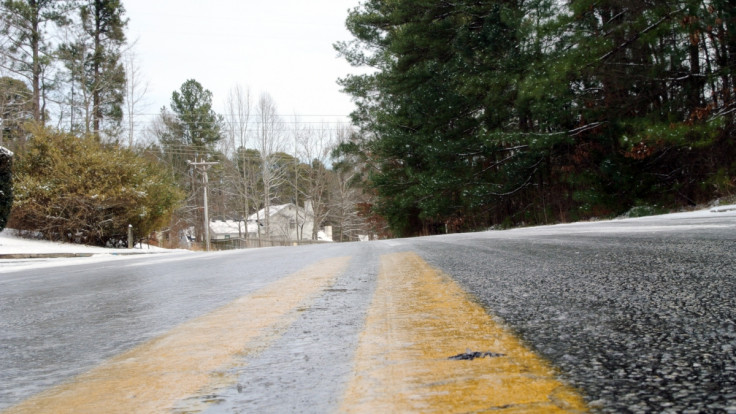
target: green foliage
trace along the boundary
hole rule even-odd
[[[171,214],[182,198],[181,192],[176,188],[169,175],[155,164],[148,162],[131,151],[114,145],[101,145],[94,137],[80,138],[66,134],[39,129],[35,131],[22,158],[18,160],[15,178],[16,200],[11,218],[11,226],[22,231],[39,232],[49,239],[100,245],[116,245],[126,242],[128,224],[132,224],[135,234],[145,236],[167,224]]]
[[[340,83],[354,98],[358,108],[352,115],[354,123],[371,139],[340,150],[367,154],[371,180],[367,180],[380,197],[376,209],[399,235],[431,233],[453,226],[458,229],[486,228],[498,224],[544,222],[621,214],[637,203],[667,205],[692,204],[725,192],[736,172],[729,166],[736,153],[733,118],[736,40],[726,19],[733,12],[723,3],[643,3],[631,0],[574,0],[565,4],[546,0],[527,2],[480,1],[430,2],[418,0],[380,1],[367,0],[349,14],[347,26],[356,39],[335,46],[350,64],[375,68],[371,74],[348,76]],[[709,194],[702,185],[719,189]]]
[[[89,0],[80,7],[80,17],[83,30],[91,41],[91,50],[84,50],[83,62],[84,70],[88,72],[84,78],[80,79],[82,85],[92,97],[93,133],[100,134],[103,120],[107,120],[113,128],[119,124],[122,119],[122,106],[126,81],[125,72],[121,60],[121,50],[125,42],[124,28],[127,24],[127,20],[123,18],[125,10],[120,0]]]
[[[212,158],[216,156],[217,152],[215,147],[222,137],[221,130],[224,121],[222,116],[215,113],[212,107],[212,93],[195,80],[189,80],[181,85],[180,90],[172,92],[171,107],[171,112],[162,107],[159,126],[154,129],[160,143],[169,157],[168,161],[181,181],[186,179],[189,168],[187,160],[202,159],[208,157]]]
[[[215,113],[212,107],[212,93],[208,90],[204,89],[200,83],[192,79],[182,84],[179,91],[172,92],[171,109],[177,117],[181,136],[177,137],[184,145],[189,145],[201,151],[212,150],[214,146],[221,138],[221,126],[223,122],[222,116]]]
[[[12,165],[13,157],[12,153],[3,147],[0,146],[0,232],[4,229],[11,211],[13,200],[12,171]]]
[[[45,103],[49,93],[56,85],[51,75],[54,59],[51,41],[53,30],[49,30],[52,26],[62,27],[68,24],[67,12],[75,6],[75,2],[54,0],[2,0],[0,11],[0,36],[3,40],[0,44],[0,65],[4,73],[9,73],[24,79],[29,85],[32,94],[31,109],[33,120],[37,122],[46,122]]]
[[[236,163],[237,169],[240,175],[246,174],[247,175],[257,175],[261,173],[262,158],[261,157],[260,152],[254,149],[246,149],[239,146],[234,157],[234,162]]]

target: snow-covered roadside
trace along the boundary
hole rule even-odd
[[[138,252],[165,252],[169,250],[153,246],[148,246],[144,245],[135,249],[115,248],[106,248],[76,244],[46,241],[22,238],[15,235],[15,231],[11,229],[5,229],[0,234],[0,254],[43,254],[66,253],[79,253],[108,254]]]
[[[139,257],[139,254],[154,254],[178,252],[189,252],[185,250],[173,250],[144,245],[133,249],[117,248],[106,248],[76,244],[22,238],[15,235],[15,231],[11,229],[5,229],[0,234],[0,273],[10,271],[31,268],[40,268],[87,263],[94,263],[113,260],[121,260]],[[79,257],[13,258],[2,259],[2,255],[29,255],[33,256],[46,255],[52,256],[57,255],[67,256],[71,254],[83,255],[87,257]]]
[[[678,230],[693,230],[711,228],[734,227],[732,220],[736,220],[736,204],[734,205],[725,205],[692,211],[640,217],[636,218],[618,218],[609,220],[585,221],[544,226],[526,227],[511,229],[506,232],[510,235],[536,236],[575,233],[643,233]],[[715,218],[723,218],[729,220],[725,223],[706,220]],[[498,235],[498,231],[492,231],[485,234],[492,235]]]
[[[662,218],[670,220],[683,219],[691,219],[715,217],[731,217],[736,216],[736,204],[731,205],[723,205],[715,206],[705,209],[687,212],[672,213],[659,216],[648,216],[639,218],[639,220],[645,220],[655,218]]]
[[[515,228],[503,230],[494,229],[472,233],[459,233],[446,235],[440,237],[450,237],[454,239],[466,239],[471,240],[480,238],[495,239],[500,239],[520,237],[527,238],[555,236],[555,235],[586,234],[646,233],[676,231],[695,231],[701,229],[730,228],[736,229],[736,204],[716,206],[698,210],[640,217],[636,218],[619,218],[607,220],[596,220]],[[401,240],[386,240],[385,242],[392,246],[401,244]],[[424,236],[428,240],[434,240],[434,236]]]

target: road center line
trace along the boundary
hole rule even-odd
[[[414,253],[398,253],[383,256],[375,294],[356,353],[353,377],[349,383],[339,412],[352,413],[407,412],[440,413],[478,412],[488,410],[510,412],[586,412],[584,401],[574,390],[559,381],[550,365],[529,350],[505,328],[497,323],[448,276],[433,268]],[[448,359],[461,354],[475,359]]]
[[[174,408],[177,402],[216,385],[221,385],[228,369],[239,364],[238,357],[263,348],[263,342],[276,335],[297,318],[297,309],[307,306],[322,290],[330,286],[347,267],[350,258],[336,258],[322,261],[275,282],[260,290],[236,300],[212,312],[177,326],[162,336],[155,338],[113,358],[65,383],[34,396],[7,410],[7,414],[26,413],[145,413],[164,412]]]

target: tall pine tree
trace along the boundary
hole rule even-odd
[[[52,66],[54,59],[49,37],[49,30],[55,25],[65,25],[68,21],[66,14],[70,7],[70,2],[55,0],[2,0],[0,14],[0,36],[4,37],[0,45],[0,66],[15,78],[20,78],[29,85],[32,93],[32,112],[34,120],[38,122],[45,122],[46,118],[45,108],[48,89],[51,82],[48,78],[48,69]]]
[[[382,163],[372,178],[381,199],[379,208],[399,234],[444,231],[446,224],[464,222],[461,227],[472,226],[478,217],[487,215],[488,199],[517,191],[528,183],[537,161],[527,157],[524,148],[510,133],[518,131],[519,123],[508,123],[516,116],[514,105],[518,95],[516,85],[522,70],[519,30],[522,13],[516,2],[485,2],[461,1],[454,4],[404,0],[399,2],[370,1],[351,13],[348,24],[357,41],[337,45],[338,50],[353,64],[367,64],[379,70],[375,74],[349,77],[342,81],[346,90],[357,98],[359,110],[353,115],[361,127],[376,137],[370,143],[370,150]]]
[[[125,11],[121,0],[90,0],[80,8],[80,16],[83,30],[92,40],[91,44],[92,50],[86,52],[85,61],[85,68],[89,73],[86,86],[92,95],[92,133],[99,138],[102,130],[103,120],[109,120],[109,128],[117,128],[122,118],[122,106],[126,81],[124,68],[121,59],[121,49],[125,42],[125,35],[124,30],[128,20],[123,17]]]

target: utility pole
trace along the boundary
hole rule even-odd
[[[203,177],[204,191],[203,190],[204,208],[204,225],[205,235],[206,251],[210,250],[209,222],[208,211],[208,169],[213,165],[219,164],[216,162],[197,162],[195,157],[195,163],[187,159],[187,163],[195,168],[202,173]]]

